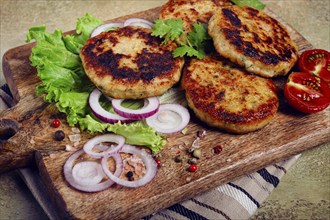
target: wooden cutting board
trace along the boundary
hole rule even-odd
[[[73,133],[70,127],[66,124],[65,115],[58,113],[54,104],[44,103],[42,97],[35,96],[35,88],[40,82],[36,74],[36,70],[30,66],[28,58],[34,44],[30,43],[11,49],[3,56],[3,70],[5,77],[17,104],[13,107],[0,113],[0,137],[9,132],[17,133],[7,141],[0,145],[0,172],[36,164],[43,182],[58,213],[62,218],[68,218],[91,219],[95,218],[110,219],[137,219],[178,202],[185,200],[223,183],[231,181],[244,174],[250,173],[264,167],[330,141],[330,108],[316,114],[308,115],[297,112],[288,106],[283,97],[283,87],[286,77],[275,79],[281,101],[279,110],[273,121],[264,128],[258,131],[243,135],[232,135],[207,127],[193,116],[188,128],[188,133],[169,136],[168,143],[161,153],[162,166],[159,170],[156,177],[151,183],[136,189],[125,188],[117,185],[99,193],[84,193],[71,188],[63,178],[63,165],[67,157],[72,153],[65,150],[65,144],[73,144],[67,139],[61,142],[54,141],[53,136],[55,129],[49,126],[54,118],[60,118],[62,122],[61,128],[68,135]],[[188,154],[178,146],[183,143],[190,145],[195,138],[196,132],[203,129],[207,130],[207,136],[200,143],[203,154],[202,158],[198,161],[198,171],[192,174],[186,170]],[[278,18],[288,29],[301,52],[312,47],[301,35]],[[152,20],[156,19],[161,8],[155,8],[150,10],[118,18],[111,21],[122,21],[130,17],[140,17]],[[174,162],[174,157],[179,153],[185,156],[185,160],[180,163]],[[97,134],[82,133],[82,140],[79,147],[89,138]],[[218,144],[222,145],[223,151],[219,154],[214,154],[212,150]],[[265,11],[270,15],[277,18],[270,10]]]

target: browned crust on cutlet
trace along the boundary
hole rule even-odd
[[[239,69],[229,62],[217,56],[209,56],[202,60],[192,59],[186,63],[183,73],[181,84],[185,92],[187,101],[189,106],[202,121],[211,126],[225,130],[229,132],[241,134],[257,130],[265,126],[272,120],[276,113],[279,105],[275,86],[272,80],[253,75]],[[256,101],[260,98],[262,100]]]
[[[221,9],[219,7],[225,6],[232,5],[231,0],[170,0],[163,5],[158,19],[166,20],[167,19],[177,19],[181,18],[184,22],[184,31],[188,32],[192,30],[193,24],[197,22],[206,24],[216,11]]]
[[[115,98],[143,98],[160,95],[179,81],[183,64],[183,58],[173,58],[172,52],[176,45],[171,43],[166,45],[162,43],[162,39],[151,36],[151,30],[143,28],[137,28],[128,26],[111,31],[102,33],[88,40],[80,53],[86,73],[94,84],[104,93]],[[120,49],[124,52],[116,52],[116,46],[123,43],[123,39],[125,39],[124,45],[128,49]],[[141,44],[145,44],[144,48],[138,48]],[[132,39],[137,40],[134,45]],[[121,64],[125,61],[127,65]],[[139,49],[134,50],[134,46]]]
[[[279,75],[286,75],[298,59],[298,48],[291,38],[287,30],[280,22],[263,12],[253,8],[247,7],[229,6],[231,7],[224,7],[215,14],[211,19],[209,25],[209,34],[214,40],[217,51],[223,56],[244,67],[249,71],[265,77],[273,77]]]

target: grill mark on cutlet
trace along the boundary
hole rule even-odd
[[[252,8],[248,8],[247,12],[246,19],[257,19],[262,21],[265,23],[274,27],[273,39],[268,36],[265,36],[265,39],[253,32],[253,30],[249,30],[247,26],[239,19],[238,15],[234,11],[229,8],[223,8],[222,12],[225,18],[229,20],[230,22],[229,28],[223,28],[222,30],[226,37],[231,43],[231,44],[235,45],[236,49],[243,52],[245,56],[249,56],[269,65],[275,65],[282,61],[287,61],[291,59],[293,54],[297,52],[293,46],[288,46],[287,48],[281,47],[281,41],[285,41],[290,38],[288,34],[276,20],[270,17],[269,18],[259,15],[259,11]],[[252,41],[257,44],[273,45],[273,46],[279,53],[274,52],[270,51],[263,51],[256,47],[249,41],[243,40],[243,36],[244,32],[248,32],[252,33]]]
[[[241,27],[241,21],[235,13],[231,10],[227,8],[223,8],[225,9],[222,9],[222,11],[225,16],[231,23],[233,25],[236,27]]]
[[[149,81],[156,77],[160,77],[170,71],[174,66],[174,62],[172,58],[173,54],[169,51],[166,51],[162,53],[152,53],[148,52],[145,48],[143,51],[142,55],[138,56],[136,62],[138,66],[139,72],[141,74],[141,78],[147,81]]]
[[[146,84],[156,78],[168,77],[167,75],[172,69],[177,68],[171,52],[167,50],[162,50],[158,53],[149,51],[144,48],[141,54],[134,58],[130,55],[118,54],[114,53],[112,49],[103,50],[102,44],[109,40],[115,46],[119,41],[117,36],[121,37],[122,36],[130,37],[138,33],[139,38],[144,40],[146,44],[152,47],[155,46],[160,45],[159,39],[145,32],[138,30],[139,31],[129,28],[124,28],[120,31],[113,30],[113,33],[116,32],[116,38],[109,33],[104,33],[105,36],[95,37],[97,38],[91,38],[86,47],[83,48],[83,52],[85,59],[90,66],[97,68],[96,74],[100,77],[110,75],[115,79],[122,79],[126,81],[135,82],[142,79]],[[127,67],[120,67],[120,62],[122,58],[131,59],[133,63],[137,63],[137,68],[135,69]]]
[[[244,43],[242,37],[240,35],[240,31],[238,30],[234,30],[236,29],[232,30],[227,28],[223,28],[222,30],[226,36],[226,38],[230,39],[230,42],[236,46],[238,48],[242,48]]]

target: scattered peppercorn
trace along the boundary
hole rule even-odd
[[[133,176],[133,172],[132,171],[128,171],[126,174],[126,178],[127,177],[129,178]]]
[[[188,163],[191,164],[196,164],[197,163],[197,159],[196,158],[192,158],[188,160]]]
[[[177,155],[174,159],[174,161],[178,163],[181,162],[182,162],[183,158],[183,156],[181,155]]]
[[[65,137],[65,133],[61,130],[57,130],[54,135],[55,140],[60,141],[62,141]]]
[[[126,174],[126,177],[132,177],[133,176],[133,172],[132,171],[128,171]]]
[[[193,152],[195,149],[193,146],[188,149],[188,153],[193,153]]]
[[[161,165],[161,162],[159,158],[156,158],[154,159],[157,164],[158,169]]]
[[[134,181],[134,179],[133,175],[134,175],[132,171],[128,171],[126,174],[126,178],[127,177],[129,181]]]
[[[52,122],[52,127],[57,128],[59,127],[61,123],[59,119],[54,119]]]
[[[219,143],[217,146],[213,148],[214,153],[216,154],[220,154],[222,151],[222,147]]]
[[[197,158],[198,160],[200,158],[202,154],[201,149],[195,149],[193,152],[193,157]]]
[[[196,148],[199,148],[200,146],[199,141],[202,140],[198,137],[196,138],[195,139],[192,143],[191,147],[192,151]]]
[[[196,172],[197,170],[197,165],[195,164],[191,164],[188,169],[190,172]]]
[[[199,130],[197,133],[197,137],[199,137],[202,141],[204,139],[206,135],[206,131],[204,130]]]

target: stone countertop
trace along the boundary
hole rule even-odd
[[[0,0],[0,15],[1,25],[0,42],[1,58],[7,50],[25,43],[25,36],[29,27],[46,24],[48,32],[57,28],[67,32],[75,28],[76,18],[83,16],[86,12],[90,12],[93,16],[106,20],[159,6],[166,2],[165,0],[133,1],[124,0],[110,1],[103,1],[99,0],[91,1],[78,0],[74,1],[38,1]],[[251,219],[330,219],[330,145],[329,143],[304,153],[281,180],[280,184]],[[316,48],[320,48],[330,51],[330,0],[264,0],[268,8],[280,17],[300,33]],[[26,186],[15,171],[0,175],[0,219],[46,219],[47,217]],[[0,86],[4,83],[3,73],[1,68],[0,79]]]

